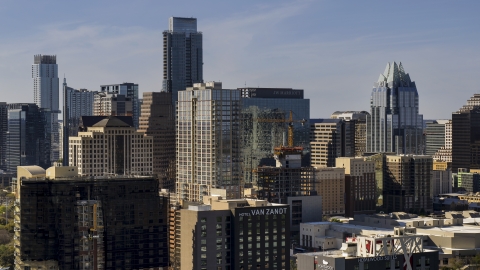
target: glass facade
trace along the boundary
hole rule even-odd
[[[243,162],[243,177],[244,183],[248,186],[254,182],[253,170],[260,166],[275,166],[274,152],[274,148],[287,144],[287,129],[288,123],[282,121],[283,118],[288,120],[290,111],[293,113],[294,126],[294,146],[299,146],[304,147],[302,161],[302,166],[310,166],[310,143],[309,139],[310,99],[303,99],[303,90],[295,90],[302,91],[302,95],[296,98],[290,97],[287,98],[281,97],[260,98],[250,97],[242,93],[241,134],[241,158]],[[298,120],[306,120],[302,125]],[[271,89],[272,92],[277,90]]]
[[[371,96],[371,115],[367,117],[367,152],[394,152],[400,154],[422,154],[424,149],[423,144],[423,115],[419,114],[419,99],[415,82],[411,81],[409,74],[405,72],[401,63],[398,66],[395,62],[391,65],[388,63],[384,73],[380,75],[379,79],[374,85]]]
[[[180,91],[177,106],[176,142],[177,162],[176,166],[177,184],[176,189],[181,199],[185,199],[189,201],[201,201],[204,195],[210,195],[211,188],[218,188],[227,189],[227,198],[240,198],[240,177],[239,134],[240,92],[236,90],[202,88],[204,89]]]
[[[7,171],[16,172],[18,166],[37,165],[41,167],[46,168],[50,166],[51,132],[51,122],[50,124],[51,116],[50,110],[44,109],[39,109],[36,104],[8,104],[8,123],[6,165]]]
[[[197,18],[187,18],[171,17],[169,20],[169,30],[163,32],[163,91],[172,93],[172,101],[173,105],[178,99],[178,92],[192,86],[195,83],[203,82],[203,37],[201,32],[197,32]]]

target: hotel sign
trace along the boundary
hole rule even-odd
[[[253,216],[272,215],[278,215],[287,214],[287,207],[283,207],[285,208],[277,208],[251,209],[250,212],[247,212],[239,213],[239,216]]]

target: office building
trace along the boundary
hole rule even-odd
[[[141,113],[138,130],[153,138],[153,174],[160,180],[160,188],[167,189],[172,192],[175,190],[175,164],[176,160],[175,143],[175,120],[174,109],[171,102],[171,93],[161,92],[143,92],[143,102],[141,106]]]
[[[424,131],[425,139],[425,154],[427,155],[434,156],[437,151],[443,146],[445,146],[446,134],[446,129],[445,125],[451,120],[434,120],[431,122],[426,124],[426,127]]]
[[[302,147],[276,147],[274,152],[276,161],[276,166],[260,166],[254,170],[256,187],[259,199],[266,200],[272,203],[288,203],[288,198],[291,197],[316,195],[315,192],[315,167],[301,167],[301,161]]]
[[[444,146],[440,147],[433,155],[433,159],[435,160],[452,163],[452,120],[447,120],[449,121],[444,124],[445,126],[445,137]]]
[[[0,170],[6,170],[6,166],[7,162],[6,157],[7,153],[6,151],[7,147],[7,143],[8,121],[8,108],[7,103],[3,102],[0,102]]]
[[[34,64],[32,64],[32,74],[34,94],[34,102],[39,108],[51,111],[50,112],[50,118],[47,122],[51,125],[49,129],[51,138],[50,146],[50,164],[51,164],[61,158],[59,144],[60,139],[58,132],[58,114],[60,113],[59,106],[59,89],[58,66],[56,62],[56,55],[34,55]]]
[[[317,167],[315,171],[315,187],[317,195],[322,196],[322,210],[324,214],[328,216],[345,215],[345,168],[327,167]]]
[[[452,171],[455,172],[460,168],[471,169],[480,169],[480,103],[479,105],[480,98],[480,94],[476,94],[468,100],[466,105],[465,105],[456,112],[452,113]]]
[[[342,156],[349,157],[353,157],[362,156],[366,151],[366,117],[370,114],[365,111],[336,111],[331,115],[330,119],[339,119],[343,120],[342,144],[343,148],[343,152]]]
[[[442,161],[434,160],[433,163],[432,186],[432,197],[438,196],[441,194],[452,193],[453,182],[452,181],[452,176],[451,163]]]
[[[462,192],[473,193],[480,192],[480,175],[477,170],[476,172],[475,170],[469,171],[468,169],[464,168],[460,168],[457,172],[453,173],[452,172],[452,176],[453,186],[454,192]]]
[[[103,178],[79,177],[77,167],[52,167],[46,170],[36,166],[19,166],[15,188],[15,269],[21,270],[30,269],[166,269],[168,265],[167,225],[168,198],[158,195],[158,181],[150,177],[117,177],[111,176]]]
[[[97,92],[95,91],[90,91],[86,89],[75,89],[67,85],[66,78],[64,78],[63,87],[64,102],[63,107],[63,117],[62,142],[62,151],[63,165],[68,167],[68,138],[71,136],[77,136],[80,124],[81,116],[90,116],[94,115],[94,97]]]
[[[228,200],[218,197],[207,198],[206,204],[196,205],[191,205],[179,211],[177,227],[182,232],[176,237],[178,253],[176,263],[172,269],[229,269],[233,270],[246,269],[290,269],[290,255],[289,251],[290,243],[289,206],[284,204],[271,204],[263,200],[254,200],[246,199]]]
[[[83,116],[81,128],[76,137],[69,137],[69,166],[78,166],[78,174],[84,176],[128,175],[146,175],[151,176],[153,172],[153,138],[135,130],[131,117],[99,116]]]
[[[304,98],[304,90],[288,88],[258,88],[247,87],[243,88],[238,88],[241,92],[242,101],[241,118],[241,158],[243,162],[243,178],[246,186],[255,185],[252,171],[259,166],[275,166],[276,162],[274,158],[274,147],[287,146],[287,130],[290,125],[293,127],[293,145],[299,147],[303,147],[302,156],[302,167],[310,166],[310,143],[309,138],[310,100]]]
[[[415,155],[388,155],[386,158],[386,171],[383,189],[384,208],[389,212],[396,212],[401,211],[413,213],[427,214],[432,211],[432,199],[431,188],[433,161],[431,156]]]
[[[139,125],[140,108],[139,101],[139,88],[138,84],[125,82],[121,84],[101,85],[100,88],[101,90],[96,98],[105,96],[105,101],[106,103],[104,107],[100,106],[100,109],[96,105],[94,108],[94,115],[105,115],[132,116],[133,118],[134,127],[138,129]],[[101,112],[95,112],[99,109]]]
[[[310,124],[311,128],[310,132],[311,158],[311,165],[317,167],[335,167],[335,158],[344,156],[344,149],[342,146],[342,140],[344,129],[343,120],[339,119],[311,119]]]
[[[217,188],[227,190],[227,198],[241,198],[241,166],[239,142],[240,126],[239,116],[241,107],[240,90],[222,89],[221,83],[215,82],[195,84],[184,91],[180,91],[178,95],[176,130],[176,190],[181,200],[194,201],[202,201],[203,196],[211,195],[211,188]]]
[[[336,159],[336,167],[345,168],[345,216],[350,217],[354,217],[355,214],[368,214],[375,213],[376,209],[376,190],[375,167],[375,162],[366,160],[362,157],[355,158],[349,157],[341,157]]]
[[[51,164],[51,128],[52,126],[50,122],[51,118],[51,111],[47,109],[40,109],[36,104],[22,103],[16,103],[12,104],[8,104],[8,130],[6,144],[6,171],[15,173],[17,166],[39,165],[43,168],[48,168]]]
[[[374,85],[370,100],[371,112],[367,119],[367,152],[393,152],[399,154],[423,154],[423,115],[419,114],[419,98],[415,82],[411,81],[409,74],[405,72],[401,63],[397,65],[394,61],[393,64],[388,63],[384,72]]]
[[[163,32],[163,92],[167,92],[172,94],[172,104],[175,105],[178,98],[178,92],[184,90],[188,87],[193,87],[194,83],[203,83],[203,37],[202,33],[197,31],[197,18],[192,18],[169,17],[169,29]]]

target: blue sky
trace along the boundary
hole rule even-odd
[[[147,1],[43,1],[0,0],[0,101],[13,102],[33,102],[33,84],[30,73],[34,54],[56,54],[61,76],[66,75],[68,84],[75,88],[98,89],[101,84],[128,82],[139,83],[142,92],[160,90],[162,78],[162,31],[167,29],[169,16],[198,17],[198,29],[204,33],[204,81],[222,81],[225,89],[245,86],[274,87],[290,87],[305,90],[307,98],[311,98],[311,118],[329,117],[335,110],[369,110],[369,99],[372,86],[389,61],[402,62],[406,71],[416,83],[420,97],[420,110],[425,119],[448,118],[475,93],[480,93],[480,28],[480,1],[285,1],[281,0],[203,1]]]

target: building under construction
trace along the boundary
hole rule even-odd
[[[254,171],[256,178],[258,198],[266,200],[273,203],[287,203],[287,198],[295,196],[308,196],[316,194],[314,185],[315,181],[315,167],[301,167],[301,159],[302,147],[285,147],[283,146],[275,148],[276,167],[268,166],[259,167]]]
[[[155,269],[163,269],[168,266],[167,218],[168,208],[168,197],[160,196],[158,192],[158,181],[151,177],[114,177],[108,178],[78,177],[77,167],[51,167],[46,171],[37,166],[18,167],[17,181],[13,187],[16,196],[15,207],[15,269]]]

